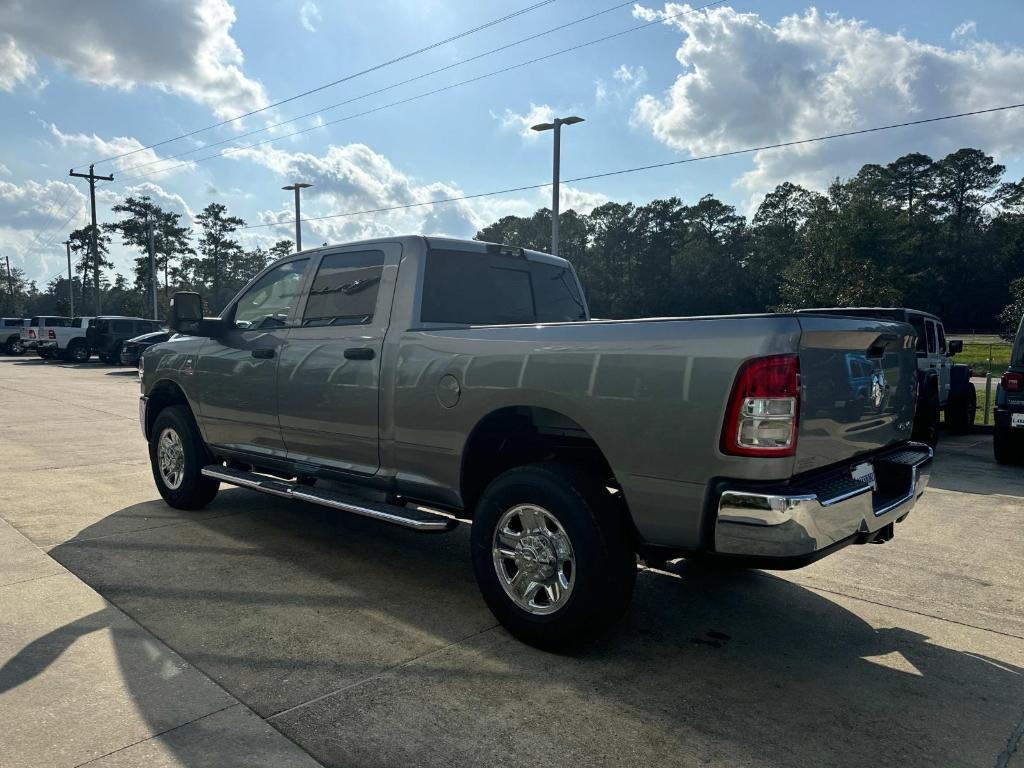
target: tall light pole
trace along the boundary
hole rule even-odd
[[[66,246],[67,263],[69,278],[69,294],[70,314],[73,318],[75,314],[74,309],[73,278],[71,264],[71,258],[70,247],[71,241],[67,240],[62,243]]]
[[[296,182],[294,184],[282,187],[283,190],[294,190],[295,211],[296,247],[296,252],[302,251],[301,238],[300,198],[300,190],[311,187],[313,185],[308,183]]]
[[[557,118],[551,123],[544,123],[532,126],[532,130],[540,132],[554,129],[553,156],[552,222],[552,233],[551,254],[557,256],[559,240],[559,188],[560,166],[560,133],[562,125],[571,125],[585,121],[579,116],[570,116],[565,118]]]

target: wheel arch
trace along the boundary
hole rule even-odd
[[[160,412],[171,405],[183,405],[187,407],[194,423],[198,429],[198,422],[191,404],[182,387],[175,381],[168,379],[162,379],[154,384],[149,390],[145,413],[144,433],[147,440],[151,437],[153,426]]]
[[[547,407],[518,405],[500,407],[482,416],[470,432],[464,444],[461,457],[460,494],[466,512],[471,515],[482,492],[496,476],[514,467],[546,461],[564,463],[597,475],[614,487],[628,515],[628,507],[621,487],[617,484],[608,458],[589,431],[578,422],[562,412]]]

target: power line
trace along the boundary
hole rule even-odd
[[[317,115],[360,100],[370,97],[467,64],[585,22],[619,9],[636,4],[634,0],[629,0],[571,21],[447,65],[366,93],[329,105],[307,113],[258,128],[215,142],[208,143],[173,155],[122,168],[123,173],[180,158],[206,149],[227,144]],[[726,0],[718,0],[704,7],[720,4]],[[660,18],[657,23],[664,21]]]
[[[96,164],[105,163],[186,138],[217,128],[327,89],[348,81],[442,46],[548,5],[557,0],[541,0],[534,4],[492,20],[444,39],[380,63],[330,82],[234,117],[164,140],[94,162]]]
[[[815,137],[776,143],[665,162],[593,174],[562,180],[562,183],[574,183],[709,160],[815,143],[835,139],[933,123],[937,122],[1010,110],[1024,108],[1024,102],[996,107],[836,133]],[[552,182],[547,182],[480,193],[371,209],[303,218],[304,222],[338,218],[408,209],[417,207],[462,201],[516,192],[529,191],[550,187]],[[240,229],[253,229],[293,224],[295,219],[248,225]]]
[[[196,163],[218,158],[306,133],[414,101],[487,79],[629,34],[661,24],[670,19],[707,9],[716,5],[722,4],[726,0],[715,0],[710,3],[622,30],[496,70],[421,93],[364,111],[249,144],[228,148],[220,152],[140,174],[120,179],[117,183],[125,183],[190,166]],[[394,85],[348,100],[355,101],[388,90]]]

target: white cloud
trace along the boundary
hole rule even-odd
[[[508,109],[501,115],[491,113],[494,118],[499,120],[503,128],[516,131],[523,137],[529,139],[534,139],[538,136],[538,132],[532,131],[531,126],[543,123],[551,123],[554,118],[554,109],[547,104],[537,105],[530,103],[530,109],[524,114],[520,114]]]
[[[589,192],[561,184],[559,190],[559,204],[561,213],[571,209],[581,214],[589,214],[594,208],[609,202],[609,198],[601,193]],[[550,200],[550,193],[545,192],[548,201]],[[550,207],[550,202],[544,203]]]
[[[29,279],[45,280],[60,270],[64,259],[64,251],[60,244],[70,229],[84,226],[87,197],[72,184],[62,180],[48,180],[44,182],[29,180],[21,185],[0,180],[0,240],[4,245],[5,254],[10,256],[13,267],[24,268]],[[59,229],[67,221],[67,229]]]
[[[221,119],[264,106],[268,101],[261,83],[247,77],[242,70],[244,56],[229,31],[236,18],[234,8],[225,0],[182,0],[175,2],[95,3],[85,2],[71,3],[46,0],[27,2],[0,0],[0,28],[7,34],[0,36],[0,89],[9,90],[28,79],[37,69],[37,59],[45,56],[83,81],[128,91],[142,84],[180,95],[207,105]]]
[[[23,51],[19,47],[12,36],[0,36],[0,90],[10,92],[21,83],[26,82],[36,73],[35,61]]]
[[[317,25],[322,21],[319,7],[311,0],[306,0],[302,5],[300,9],[300,21],[303,27],[310,32],[317,32]]]
[[[145,146],[135,137],[117,137],[107,140],[95,135],[64,133],[54,124],[45,124],[53,137],[62,148],[75,150],[84,162],[85,158],[101,159],[131,152],[133,153],[113,161],[113,169],[124,172],[129,176],[144,174],[152,174],[152,178],[159,179],[187,170],[192,170],[196,164],[187,161],[175,160],[164,163],[159,161],[163,159],[153,149],[141,149]],[[97,172],[107,175],[107,171],[100,167]],[[156,170],[164,168],[173,170]]]
[[[7,176],[11,175],[10,169],[4,164],[0,162],[0,175]]]
[[[699,155],[1019,102],[1020,83],[1024,81],[1024,51],[976,41],[954,51],[877,30],[859,21],[820,15],[813,9],[771,25],[756,15],[723,7],[678,16],[666,22],[685,36],[675,56],[684,70],[663,96],[645,95],[636,102],[633,119],[669,147]],[[962,146],[976,146],[995,153],[1019,154],[1019,114],[999,113],[937,124],[754,154],[754,168],[738,182],[752,192],[763,192],[785,179],[820,188],[833,176],[850,174],[866,162],[887,162],[908,151],[923,151],[939,157]],[[688,6],[668,3],[663,12],[640,8],[635,13],[642,18],[662,18],[683,12]]]
[[[976,32],[976,22],[972,20],[967,20],[958,25],[951,34],[951,40],[956,41],[965,38],[974,36]]]
[[[595,80],[595,101],[600,104],[615,101],[619,102],[635,93],[646,81],[648,77],[647,71],[643,65],[633,67],[623,64],[613,71],[612,76],[614,83],[609,83],[602,78]]]

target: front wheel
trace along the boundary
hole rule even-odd
[[[160,411],[154,423],[150,437],[149,451],[153,476],[160,494],[171,507],[188,510],[200,509],[211,502],[219,489],[219,482],[201,475],[201,470],[209,461],[209,456],[187,407],[175,404]]]
[[[553,462],[513,468],[489,483],[477,506],[471,537],[473,565],[479,587],[491,612],[516,638],[542,649],[562,652],[571,650],[597,637],[621,617],[630,601],[636,577],[636,555],[624,510],[616,506],[603,484],[571,467]]]
[[[90,356],[90,350],[86,343],[78,342],[72,344],[67,351],[67,358],[70,362],[79,363],[87,362]]]

